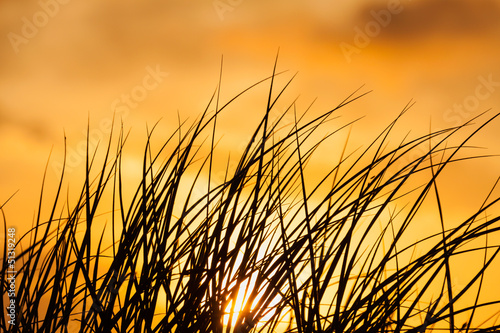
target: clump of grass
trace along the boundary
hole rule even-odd
[[[85,179],[80,196],[74,206],[64,201],[62,191],[64,170],[53,202],[49,207],[41,199],[35,226],[24,237],[30,244],[19,255],[16,325],[9,325],[5,316],[0,316],[0,327],[3,332],[396,332],[419,332],[445,330],[460,332],[492,332],[500,329],[495,318],[482,322],[487,315],[497,315],[500,299],[483,301],[482,289],[500,249],[492,240],[499,231],[499,216],[489,214],[500,199],[490,192],[475,213],[448,227],[443,214],[438,179],[448,165],[477,156],[464,157],[458,154],[475,134],[494,119],[496,115],[477,126],[457,146],[448,145],[450,138],[467,130],[472,123],[433,132],[390,148],[389,139],[394,128],[409,106],[362,151],[348,152],[345,148],[317,185],[308,181],[306,167],[317,148],[351,124],[339,126],[319,140],[313,138],[340,110],[364,95],[355,93],[328,112],[309,119],[305,113],[299,116],[294,102],[287,110],[295,119],[293,126],[282,126],[283,117],[271,122],[269,114],[291,81],[276,92],[275,73],[257,84],[271,84],[262,118],[233,170],[226,170],[223,182],[214,185],[212,181],[216,149],[217,119],[240,96],[219,107],[218,89],[199,119],[189,126],[183,122],[156,153],[152,151],[152,133],[148,134],[144,150],[142,175],[131,200],[124,198],[131,185],[123,181],[123,149],[127,136],[122,132],[110,138],[103,163],[98,165],[94,152],[87,152]],[[429,201],[435,202],[438,230],[417,241],[408,241],[406,237],[419,223],[421,206]],[[474,253],[483,263],[462,285],[454,285],[456,262]],[[428,144],[428,152],[411,160],[406,159],[415,149]],[[6,263],[3,259],[0,283],[6,291]],[[426,181],[417,186],[411,181],[426,175]],[[201,157],[202,145],[208,146],[209,154]],[[6,307],[5,293],[0,306]]]

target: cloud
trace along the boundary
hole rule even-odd
[[[6,112],[2,108],[0,111],[0,129],[14,129],[20,131],[30,137],[38,141],[53,139],[49,134],[46,128],[41,121],[37,120],[30,121],[28,120],[22,119]]]
[[[384,30],[380,37],[389,39],[394,38],[407,40],[411,39],[428,38],[433,36],[460,37],[471,35],[477,36],[479,34],[500,32],[500,7],[497,1],[489,0],[480,1],[462,0],[423,0],[415,1],[405,0],[400,2],[403,9],[401,13],[393,16],[391,22]],[[356,24],[362,25],[367,22],[373,19],[373,12],[378,12],[387,8],[387,1],[376,3],[370,3],[360,9]]]

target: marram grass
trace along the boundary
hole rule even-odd
[[[363,95],[352,95],[328,112],[311,118],[297,111],[293,102],[286,113],[296,119],[293,125],[283,127],[283,118],[271,119],[270,114],[289,83],[277,91],[274,74],[257,84],[271,84],[261,120],[234,168],[225,170],[223,179],[214,183],[217,123],[229,104],[237,103],[237,97],[225,105],[220,105],[217,90],[202,116],[191,125],[181,124],[160,149],[153,151],[151,134],[146,138],[141,179],[136,186],[123,180],[123,147],[127,137],[122,133],[112,135],[105,151],[105,161],[98,163],[94,152],[88,152],[82,190],[78,200],[70,205],[62,190],[64,170],[54,199],[41,198],[35,225],[22,239],[30,244],[17,254],[16,323],[10,326],[7,315],[0,316],[0,332],[403,332],[493,332],[499,330],[500,296],[484,289],[485,282],[496,278],[493,265],[498,264],[500,216],[494,214],[500,198],[493,195],[495,186],[475,213],[449,225],[444,216],[439,179],[448,166],[477,156],[459,154],[475,134],[494,119],[496,115],[478,125],[466,124],[404,141],[392,148],[390,140],[394,126],[406,109],[362,150],[351,152],[338,146],[339,155],[319,183],[308,180],[307,165],[318,148],[350,126],[329,122],[340,110]],[[419,228],[422,206],[434,204],[436,229],[416,241],[408,235]],[[456,283],[456,269],[472,256],[481,265],[468,267],[468,280]],[[6,244],[2,250],[2,309],[7,307]],[[448,144],[458,133],[465,139],[455,145]],[[410,159],[423,146],[428,151]],[[9,221],[3,216],[5,231]],[[124,193],[135,193],[129,200]]]

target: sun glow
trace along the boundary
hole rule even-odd
[[[251,304],[248,310],[248,305],[252,294],[255,294],[256,283],[258,275],[258,272],[254,272],[250,277],[243,281],[238,285],[236,281],[230,284],[227,289],[229,290],[236,288],[234,292],[237,295],[229,301],[224,310],[224,314],[222,319],[224,327],[231,328],[230,332],[239,323],[249,328],[263,325],[274,317],[276,313],[276,308],[282,298],[279,295],[272,299],[266,307],[263,307],[263,303],[266,299],[265,290],[265,285],[260,286],[260,291],[255,295]],[[243,253],[240,252],[236,261],[235,266],[238,267],[242,264],[243,257]],[[243,311],[250,311],[250,314],[245,318],[240,318],[244,315]]]
[[[231,322],[231,327],[235,327],[239,322],[248,327],[259,326],[263,325],[274,317],[276,313],[276,308],[280,302],[281,297],[277,296],[264,308],[261,307],[261,302],[265,300],[265,295],[263,292],[259,292],[254,299],[250,308],[250,314],[252,315],[245,318],[238,318],[245,315],[243,313],[250,299],[250,295],[254,292],[257,273],[254,273],[251,278],[244,281],[239,285],[236,297],[233,305],[233,300],[230,301],[226,307],[224,312],[223,321],[224,326],[228,327]]]
[[[225,326],[228,326],[231,321],[231,326],[235,326],[237,324],[238,318],[243,311],[245,307],[249,300],[251,294],[255,286],[255,273],[251,278],[244,281],[240,285],[238,289],[236,297],[233,304],[233,300],[229,301],[224,312],[223,322]],[[251,311],[255,310],[253,305]]]

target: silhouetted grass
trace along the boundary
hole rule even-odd
[[[318,184],[308,181],[306,166],[320,144],[332,144],[328,139],[351,124],[335,128],[319,140],[315,139],[320,128],[333,128],[329,122],[339,110],[362,96],[353,94],[333,109],[319,116],[297,115],[295,103],[291,103],[287,112],[295,117],[295,125],[283,126],[283,117],[271,122],[270,112],[290,82],[277,92],[273,76],[257,84],[271,84],[266,108],[234,171],[227,169],[223,183],[213,185],[217,119],[230,103],[220,106],[217,90],[204,113],[191,125],[181,124],[158,151],[152,151],[150,134],[145,144],[141,182],[134,186],[123,181],[122,148],[127,138],[122,131],[108,142],[104,162],[98,165],[94,152],[87,152],[85,179],[78,201],[70,205],[62,191],[64,171],[54,201],[48,204],[42,193],[35,225],[23,238],[31,245],[18,253],[17,310],[16,326],[10,326],[5,316],[0,317],[0,327],[3,332],[310,332],[421,332],[439,330],[462,332],[492,332],[500,329],[495,318],[482,323],[478,318],[498,314],[500,300],[483,302],[483,284],[500,250],[494,240],[500,228],[499,216],[489,214],[500,198],[486,192],[484,204],[451,227],[444,220],[438,183],[439,176],[448,165],[479,156],[464,157],[458,154],[475,134],[494,119],[497,115],[474,127],[472,120],[463,126],[436,131],[390,148],[389,139],[397,122],[409,106],[377,137],[364,150],[347,153],[346,147]],[[416,242],[407,235],[419,229],[421,205],[434,201],[437,229]],[[474,252],[482,263],[469,280],[455,286],[454,267]],[[449,145],[450,138],[473,128],[459,145]],[[415,149],[428,145],[428,153],[411,160],[407,158]],[[3,259],[0,281],[5,292],[7,267]],[[133,188],[135,193],[130,201],[124,197]],[[200,155],[203,145],[210,150],[206,156]],[[235,299],[246,299],[242,310]],[[4,292],[2,308],[7,306]]]

